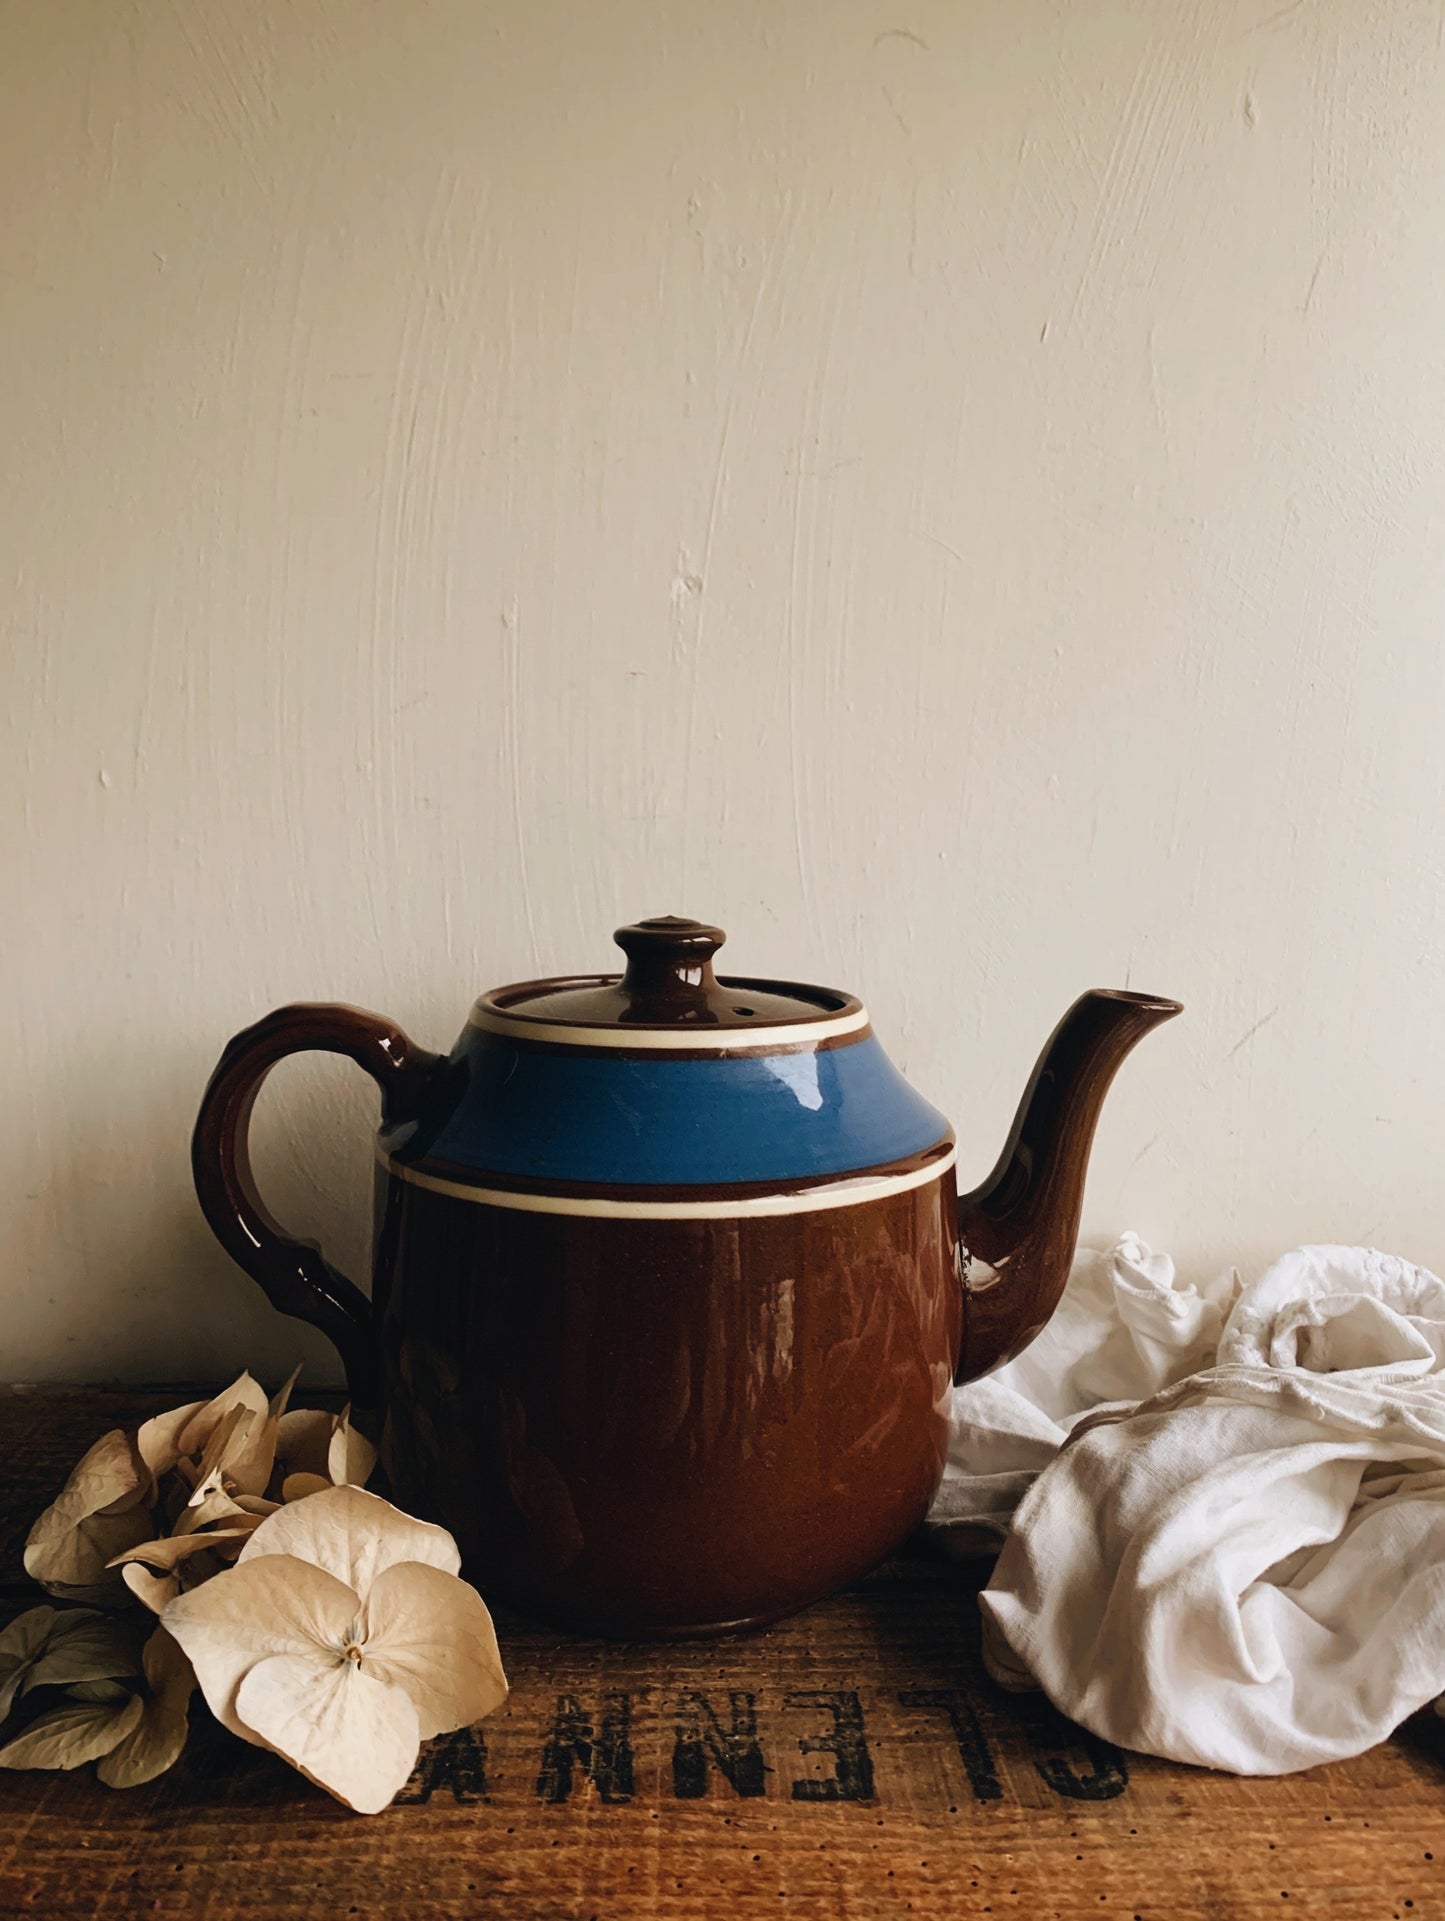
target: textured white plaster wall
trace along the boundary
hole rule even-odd
[[[1080,987],[1128,983],[1188,1004],[1128,1065],[1104,1118],[1085,1230],[1137,1227],[1195,1267],[1258,1262],[1303,1238],[1368,1239],[1445,1269],[1440,1113],[1445,761],[1445,9],[1439,0],[730,0],[449,0],[10,0],[0,11],[0,607],[11,661],[2,739],[8,1094],[0,1127],[0,1377],[161,1378],[328,1359],[210,1245],[190,1193],[186,1141],[200,1087],[228,1034],[287,997],[345,997],[448,1045],[474,992],[503,979],[607,965],[616,922],[667,910],[722,920],[731,964],[855,987],[909,1074],[957,1120],[965,1176],[991,1162],[1038,1043]],[[345,1067],[310,1061],[279,1073],[258,1115],[258,1161],[277,1211],[356,1272],[366,1243],[371,1090]]]

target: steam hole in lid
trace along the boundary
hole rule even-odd
[[[734,1006],[732,1010],[734,1014],[747,1017],[753,1017],[755,1010],[745,1006]]]

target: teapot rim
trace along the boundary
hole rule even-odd
[[[705,1025],[676,1021],[559,1020],[555,1015],[526,1013],[525,1002],[554,994],[618,986],[623,977],[616,972],[539,978],[491,989],[477,998],[468,1016],[468,1026],[508,1036],[514,1040],[625,1051],[725,1054],[781,1051],[791,1046],[812,1047],[863,1038],[871,1027],[865,1004],[856,996],[834,988],[758,977],[718,976],[717,986],[742,993],[761,993],[814,1002],[818,1011],[760,1025]]]

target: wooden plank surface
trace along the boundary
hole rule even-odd
[[[979,1664],[975,1590],[982,1571],[952,1568],[921,1555],[896,1562],[856,1589],[762,1635],[677,1648],[578,1642],[506,1617],[498,1622],[514,1694],[479,1731],[431,1744],[401,1803],[376,1818],[352,1816],[277,1760],[227,1736],[197,1704],[187,1756],[151,1787],[118,1794],[79,1774],[0,1774],[0,1914],[275,1917],[505,1917],[505,1921],[729,1921],[994,1916],[1233,1921],[1300,1912],[1399,1921],[1445,1917],[1445,1723],[1423,1715],[1364,1758],[1277,1780],[1252,1782],[1123,1754],[1085,1736],[1038,1700],[1009,1697],[990,1685]],[[0,1590],[4,1619],[40,1598],[19,1569],[24,1530],[91,1439],[184,1397],[164,1393],[53,1393],[0,1396],[0,1458],[5,1464]]]

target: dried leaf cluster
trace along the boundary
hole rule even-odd
[[[113,1429],[90,1449],[28,1535],[25,1569],[57,1598],[93,1604],[69,1609],[33,1607],[0,1633],[0,1723],[13,1713],[23,1724],[0,1749],[0,1767],[69,1769],[96,1759],[99,1778],[112,1787],[139,1785],[169,1768],[185,1746],[189,1700],[197,1682],[216,1717],[241,1738],[280,1754],[347,1805],[371,1813],[387,1805],[411,1772],[421,1740],[479,1720],[505,1698],[507,1688],[489,1612],[461,1578],[452,1536],[363,1491],[376,1453],[343,1413],[287,1408],[295,1374],[272,1400],[246,1372],[223,1394],[158,1415],[133,1433]],[[147,1635],[137,1601],[162,1618]]]
[[[159,1625],[147,1636],[140,1620],[104,1616],[96,1611],[39,1606],[23,1613],[0,1634],[0,1718],[9,1715],[15,1702],[35,1689],[43,1708],[20,1733],[0,1748],[0,1765],[16,1768],[70,1768],[97,1759],[99,1777],[111,1787],[133,1787],[153,1778],[174,1763],[185,1742],[187,1705],[195,1683],[191,1667],[172,1637]]]

